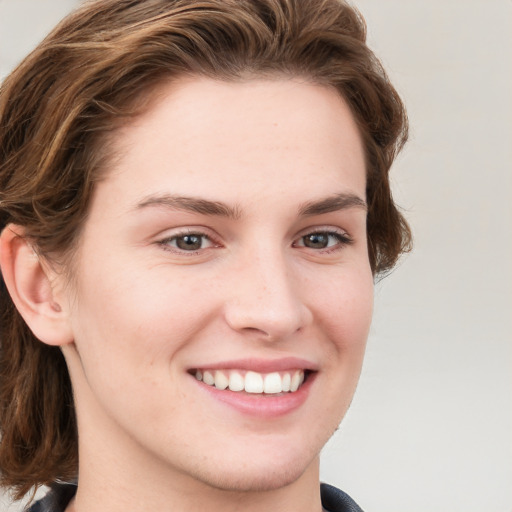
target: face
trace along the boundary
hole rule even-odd
[[[294,481],[316,464],[319,451],[337,427],[349,405],[359,376],[371,316],[373,285],[366,244],[365,167],[362,144],[348,107],[334,90],[296,80],[257,80],[240,83],[217,82],[206,79],[188,79],[164,87],[149,112],[118,133],[116,147],[118,158],[96,190],[78,249],[73,282],[68,288],[67,306],[75,344],[64,347],[76,393],[82,448],[92,439],[125,464],[163,471],[215,487],[246,490],[278,487]]]

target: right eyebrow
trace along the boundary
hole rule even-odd
[[[179,196],[164,194],[162,195],[153,195],[144,199],[136,205],[135,209],[141,209],[151,207],[163,207],[175,210],[187,211],[207,215],[211,215],[225,217],[236,220],[241,217],[240,209],[236,206],[231,206],[223,202],[213,201],[202,198],[186,196]]]

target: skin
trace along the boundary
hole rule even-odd
[[[52,340],[63,347],[75,391],[80,437],[79,493],[67,511],[168,510],[171,503],[173,512],[208,510],[240,510],[320,511],[318,458],[321,448],[336,429],[350,404],[359,376],[372,313],[373,283],[366,245],[365,162],[361,140],[349,108],[333,89],[293,79],[257,80],[229,84],[196,77],[163,86],[150,110],[117,134],[115,145],[118,157],[102,182],[98,183],[77,252],[71,283],[45,269],[51,288],[51,299],[62,320],[61,335]],[[250,415],[216,399],[189,372],[234,359],[273,361],[287,357],[305,359],[315,370],[306,399],[299,407],[279,416]],[[177,195],[221,203],[228,212],[191,212],[189,203],[169,205]],[[304,213],[308,205],[329,198],[333,211]],[[187,232],[198,236],[199,248],[180,250]],[[309,234],[318,232],[328,247],[311,246]],[[342,205],[332,197],[349,197]]]

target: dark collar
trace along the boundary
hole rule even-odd
[[[329,512],[363,512],[361,508],[357,504],[349,495],[333,486],[323,483],[320,486],[322,505],[324,509]]]

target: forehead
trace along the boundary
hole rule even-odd
[[[149,109],[130,124],[119,130],[114,137],[114,147],[117,157],[105,181],[117,181],[118,190],[132,196],[156,193],[159,186],[168,192],[199,193],[214,198],[234,191],[240,198],[250,181],[249,192],[254,195],[267,193],[270,182],[279,187],[305,189],[318,187],[321,181],[327,189],[341,179],[349,182],[347,186],[364,195],[365,183],[364,151],[357,126],[347,104],[335,89],[296,79],[256,79],[238,82],[227,82],[195,77],[183,79],[162,85],[156,90]],[[318,191],[325,194],[333,191]]]

